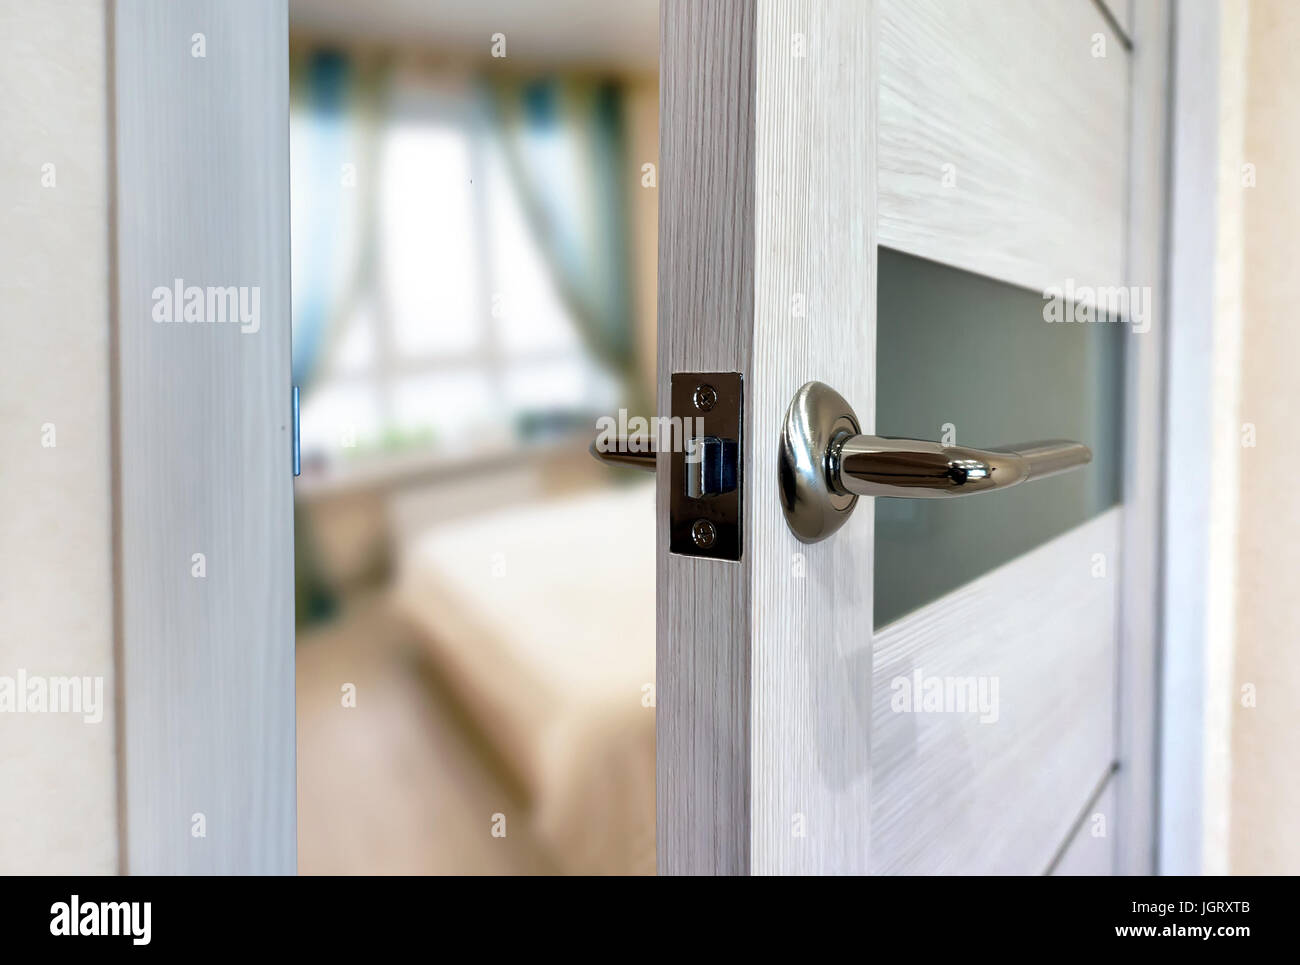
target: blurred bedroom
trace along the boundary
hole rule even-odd
[[[657,2],[576,0],[526,6],[505,0],[290,0],[293,307],[293,378],[301,393],[302,473],[296,484],[299,866],[302,873],[654,873],[654,523],[652,478],[599,465],[586,453],[598,415],[650,414],[654,396],[657,124]]]

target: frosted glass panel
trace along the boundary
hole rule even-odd
[[[1002,491],[944,500],[875,499],[875,624],[880,627],[1075,527],[1119,500],[1124,341],[1138,336],[1123,322],[1064,323],[1044,321],[1042,294],[883,248],[879,249],[876,434],[938,440],[984,448],[1050,438],[1076,439],[1092,447],[1094,458],[1090,466]]]

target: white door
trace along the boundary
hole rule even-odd
[[[1167,15],[1163,5],[1084,0],[971,2],[927,0],[666,0],[661,9],[659,416],[689,418],[708,446],[658,455],[657,816],[660,873],[957,873],[1138,872],[1151,870],[1154,698],[1155,434],[1162,337],[1158,311]],[[1074,440],[1092,451],[1063,443],[988,453],[1034,439]]]

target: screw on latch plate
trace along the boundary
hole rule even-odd
[[[693,524],[691,530],[692,539],[695,545],[703,549],[708,549],[715,543],[717,535],[716,526],[708,520],[700,519]]]
[[[707,412],[713,409],[718,400],[717,390],[711,385],[707,383],[702,383],[695,390],[693,394],[693,403],[700,412]]]

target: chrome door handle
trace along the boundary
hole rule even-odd
[[[788,526],[803,543],[826,539],[848,519],[860,495],[889,497],[946,498],[1006,488],[1028,480],[1043,478],[1087,464],[1093,455],[1085,444],[1066,440],[1050,440],[989,449],[976,449],[920,440],[887,438],[860,434],[858,419],[849,404],[827,384],[813,381],[798,390],[787,411],[781,435],[778,472],[780,498]]]
[[[657,454],[653,440],[648,438],[628,437],[618,437],[608,447],[602,446],[600,437],[593,441],[589,448],[590,454],[599,461],[609,464],[624,466],[650,472],[656,472]]]

